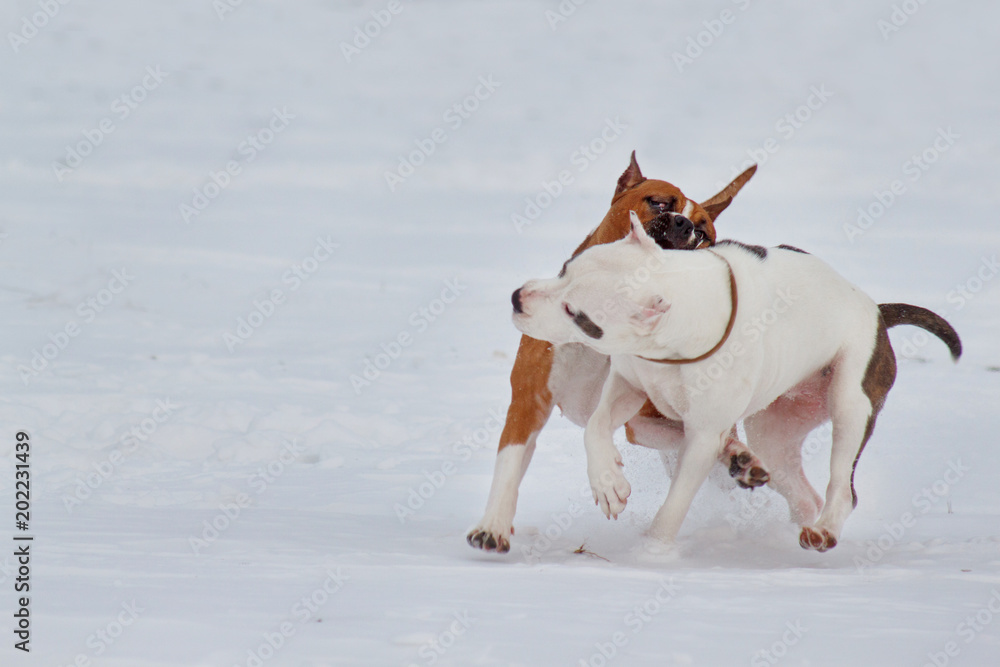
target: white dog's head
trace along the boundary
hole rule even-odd
[[[640,354],[649,347],[649,338],[670,307],[659,283],[650,278],[662,270],[671,252],[661,249],[646,233],[636,214],[631,212],[632,226],[629,236],[613,243],[593,246],[565,263],[558,277],[554,279],[529,281],[512,294],[514,324],[523,334],[557,344],[581,342],[604,354]]]

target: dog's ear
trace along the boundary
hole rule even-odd
[[[714,222],[719,214],[728,207],[734,197],[754,174],[758,168],[755,163],[738,176],[728,185],[715,195],[704,202],[701,203],[701,207],[705,210]]]
[[[623,173],[619,179],[617,185],[614,195],[616,197],[623,192],[634,187],[647,179],[642,174],[636,160],[634,150],[631,155],[630,163],[628,167]]]
[[[670,304],[664,301],[662,297],[654,296],[645,304],[634,304],[635,308],[630,314],[630,321],[637,331],[642,334],[648,334],[652,332],[660,322],[663,316],[670,309]]]
[[[627,238],[628,242],[639,244],[648,248],[654,248],[659,250],[659,247],[653,239],[647,233],[637,214],[633,209],[629,211],[631,230]]]

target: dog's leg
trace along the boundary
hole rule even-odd
[[[468,534],[467,540],[472,547],[506,554],[510,549],[509,536],[514,533],[512,523],[515,512],[519,486],[534,452],[538,431],[529,436],[523,445],[509,445],[499,450],[495,464],[494,475],[484,517]]]
[[[538,434],[549,418],[555,401],[548,387],[549,374],[552,368],[553,352],[550,343],[523,336],[511,375],[512,399],[500,440],[493,480],[484,517],[467,535],[467,541],[473,547],[503,553],[509,551],[519,486],[533,455]]]
[[[684,435],[683,422],[663,416],[648,399],[640,409],[625,425],[625,431],[628,442],[651,449],[661,450],[678,450],[684,445]]]
[[[670,488],[665,502],[655,516],[649,530],[649,535],[665,542],[672,542],[678,533],[695,495],[707,477],[712,466],[719,457],[729,430],[728,426],[724,431],[702,430],[688,435],[675,478],[671,482]]]
[[[735,425],[726,440],[719,460],[728,465],[729,474],[741,488],[752,490],[769,482],[770,476],[763,463],[747,446],[739,440]]]
[[[682,421],[665,418],[648,400],[640,410],[638,414],[626,423],[626,434],[629,442],[648,448],[659,450],[664,457],[664,463],[669,475],[672,469],[667,462],[666,454],[668,450],[680,450],[684,443],[684,430]],[[747,446],[739,440],[734,426],[719,459],[741,488],[752,489],[767,483],[770,476],[763,463]]]
[[[806,478],[802,465],[802,446],[805,439],[814,428],[824,422],[826,418],[815,420],[802,420],[798,407],[792,402],[779,397],[771,406],[745,420],[745,425],[749,442],[771,472],[770,486],[785,498],[789,506],[791,520],[801,526],[810,525],[816,520],[823,505],[823,500]]]
[[[849,350],[836,365],[829,393],[829,407],[833,422],[833,441],[831,457],[831,476],[823,509],[815,525],[803,528],[800,534],[800,544],[803,548],[825,551],[836,546],[844,523],[856,504],[857,500],[853,485],[854,470],[860,455],[872,433],[879,412],[895,378],[895,358],[884,326],[880,318],[875,346],[867,360],[859,359],[860,355],[857,350]]]
[[[822,499],[809,482],[802,467],[802,446],[809,433],[829,419],[827,406],[832,370],[829,366],[776,400],[765,409],[749,417],[744,421],[749,444],[765,463],[771,473],[770,486],[780,493],[788,502],[791,520],[801,526],[812,525],[823,507]]]
[[[615,517],[624,510],[631,488],[621,471],[622,463],[621,455],[613,443],[613,433],[638,411],[645,400],[645,394],[631,385],[620,375],[612,369],[604,385],[598,406],[586,425],[584,436],[587,459],[588,476],[596,504],[608,518]]]
[[[868,399],[858,386],[854,388],[842,386],[835,378],[830,395],[830,405],[833,422],[833,440],[830,467],[831,474],[823,509],[815,525],[803,527],[800,536],[800,545],[804,548],[825,551],[836,546],[843,524],[853,508],[851,478],[853,464],[859,452],[869,418],[872,413]]]

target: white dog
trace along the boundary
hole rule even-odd
[[[885,330],[897,323],[917,323],[946,342],[956,360],[961,351],[959,337],[945,320],[924,309],[904,304],[878,305],[817,258],[788,246],[770,249],[725,242],[706,252],[665,251],[649,238],[633,212],[631,234],[618,242],[592,247],[568,262],[557,279],[529,281],[515,294],[521,307],[512,320],[525,335],[557,344],[580,342],[611,358],[611,371],[584,434],[588,473],[595,500],[605,514],[617,518],[632,491],[621,471],[621,457],[613,442],[613,432],[634,416],[647,397],[664,416],[684,422],[684,450],[665,502],[654,518],[649,534],[668,542],[675,538],[692,501],[738,420],[745,419],[749,446],[770,471],[772,486],[787,498],[793,519],[801,525],[800,545],[821,551],[834,547],[856,502],[852,473],[895,378],[895,357]],[[802,472],[800,447],[804,433],[829,419],[833,421],[831,475],[824,503]]]

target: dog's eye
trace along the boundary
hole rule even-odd
[[[674,197],[666,198],[649,197],[647,200],[651,208],[657,214],[673,211],[676,201]]]
[[[575,314],[567,303],[563,303],[564,311],[570,318],[574,318]]]

